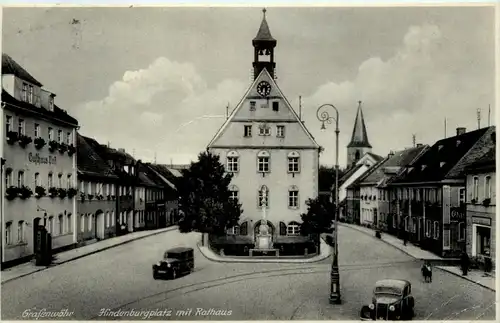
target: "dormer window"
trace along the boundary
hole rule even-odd
[[[54,111],[54,97],[50,96],[49,99],[49,103],[48,108],[49,106],[49,111]]]
[[[25,102],[29,101],[28,100],[28,85],[27,83],[23,83],[22,86],[21,100]]]
[[[438,147],[438,151],[440,151],[443,147],[443,145],[439,145]]]
[[[421,165],[421,169],[422,171],[425,170],[426,166],[427,165]]]
[[[34,89],[32,85],[29,85],[28,88],[28,103],[33,104],[34,102]]]
[[[440,162],[440,167],[443,167],[445,164],[445,162]]]
[[[461,143],[460,139],[459,141],[458,139],[456,142],[456,147],[458,147]]]

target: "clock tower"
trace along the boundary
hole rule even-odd
[[[258,32],[256,36],[252,41],[254,49],[254,54],[253,71],[254,79],[258,76],[263,69],[266,69],[273,79],[275,76],[275,67],[276,65],[274,61],[274,49],[277,45],[277,41],[272,36],[268,24],[266,20],[266,10],[264,7],[263,12],[263,18]]]

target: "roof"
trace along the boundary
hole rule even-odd
[[[400,279],[384,279],[376,282],[375,287],[396,287],[402,289],[408,285],[412,285],[411,284],[409,281]]]
[[[86,141],[84,137],[77,132],[77,161],[78,173],[84,175],[96,176],[101,177],[107,177],[111,179],[118,179],[118,177],[111,168],[92,148]]]
[[[48,118],[58,120],[76,126],[78,125],[78,121],[56,105],[54,105],[54,110],[50,111],[42,107],[37,107],[29,103],[22,101],[20,101],[11,96],[9,93],[2,89],[1,101],[7,104],[7,108],[15,110],[21,109],[25,110],[29,113],[36,114],[40,114]]]
[[[348,169],[346,173],[339,179],[339,187],[343,185],[353,174],[363,166],[365,165],[363,164],[355,164],[355,165]]]
[[[369,142],[365,123],[361,106],[361,101],[359,101],[358,109],[357,112],[354,124],[351,140],[347,147],[365,147],[372,148]]]
[[[399,174],[391,179],[391,184],[415,183],[424,182],[439,182],[443,180],[450,171],[469,151],[486,132],[489,128],[483,128],[474,131],[468,132],[455,136],[439,140],[432,147],[428,149],[418,158],[411,163]]]
[[[375,161],[378,162],[382,161],[385,158],[381,156],[373,153],[371,152],[367,152],[366,154],[374,158]]]
[[[362,185],[376,184],[388,176],[386,170],[391,167],[403,167],[407,165],[415,159],[424,149],[428,148],[427,144],[419,147],[415,147],[396,152],[392,155],[390,155],[380,162],[374,166],[372,171],[367,172],[365,176],[360,177],[359,184]]]
[[[176,190],[176,186],[163,175],[162,172],[157,169],[156,165],[148,163],[143,165],[147,166],[147,167],[153,172],[156,177],[160,178],[163,183],[161,184],[165,184],[171,188],[171,189]]]
[[[468,173],[482,172],[480,171],[491,168],[494,169],[496,168],[496,148],[497,147],[493,146],[481,157],[474,162],[467,166],[464,170]]]
[[[263,18],[260,27],[256,36],[253,40],[253,43],[264,41],[265,42],[272,42],[276,43],[276,40],[272,37],[266,18],[266,9],[263,9]]]
[[[19,78],[40,87],[44,86],[30,74],[22,67],[7,54],[2,52],[2,75],[10,74],[14,75]]]

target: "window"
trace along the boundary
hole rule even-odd
[[[407,215],[404,219],[404,225],[405,231],[409,231],[408,226],[409,228],[409,219]]]
[[[227,172],[232,172],[230,173],[238,172],[239,168],[238,165],[239,157],[237,152],[233,151],[232,151],[227,154]]]
[[[28,90],[29,88],[28,97],[28,102],[31,104],[35,103],[34,102],[34,89],[32,85],[29,85]]]
[[[300,172],[300,167],[299,162],[300,160],[300,156],[298,152],[292,152],[288,154],[288,172],[291,173],[296,173]]]
[[[465,203],[465,188],[459,188],[459,202],[460,204]]]
[[[58,174],[58,188],[63,188],[62,174]]]
[[[258,172],[264,173],[270,171],[270,156],[268,152],[266,151],[262,151],[258,153]]]
[[[426,234],[426,237],[431,237],[432,232],[431,221],[432,220],[426,220],[426,226],[425,230]]]
[[[484,195],[485,199],[490,199],[491,197],[491,178],[490,176],[486,176],[485,179],[485,190]]]
[[[259,189],[258,196],[258,207],[262,208],[264,206],[268,207],[269,205],[269,189],[264,185]],[[264,191],[265,193],[265,200],[264,197]]]
[[[71,233],[73,228],[72,227],[72,215],[70,212],[67,216],[67,232],[70,233]]]
[[[238,200],[239,196],[239,190],[237,186],[233,185],[232,184],[229,188],[230,195],[230,199],[234,200]]]
[[[439,223],[438,221],[434,221],[433,236],[434,239],[438,239],[439,237]]]
[[[272,110],[275,111],[279,111],[279,103],[280,102],[276,101],[272,103]]]
[[[48,175],[48,188],[54,187],[53,186],[53,175],[54,174],[50,173]]]
[[[110,214],[108,211],[106,214],[106,228],[110,226]],[[140,213],[139,216],[140,218]]]
[[[81,232],[85,232],[85,218],[84,214],[81,214],[80,217],[80,228]]]
[[[293,221],[288,225],[287,226],[287,235],[292,236],[296,236],[300,235],[300,224],[294,221]]]
[[[234,226],[234,227],[227,229],[226,233],[228,234],[226,235],[240,235],[240,227],[238,226]]]
[[[5,180],[5,187],[7,188],[11,186],[12,186],[12,171],[8,171],[7,173],[6,171]]]
[[[37,123],[35,123],[34,126],[34,136],[35,138],[39,138],[41,134],[40,131],[40,125]]]
[[[19,171],[18,174],[18,187],[20,187],[24,186],[24,171]]]
[[[92,184],[91,182],[87,182],[87,194],[92,194]]]
[[[58,135],[57,139],[58,143],[63,143],[63,134],[62,130],[58,130]]]
[[[277,137],[284,138],[285,136],[285,126],[281,125],[278,125],[277,128]]]
[[[479,181],[478,177],[474,177],[473,180],[473,192],[472,199],[476,200],[477,203],[479,192]]]
[[[54,140],[54,133],[52,128],[50,127],[48,127],[48,140],[50,141]]]
[[[93,215],[92,214],[88,214],[87,216],[88,218],[88,231],[92,231],[92,225]]]
[[[24,83],[22,85],[22,90],[21,97],[22,101],[27,102],[28,100],[28,84]]]
[[[269,126],[266,124],[264,124],[259,127],[259,135],[264,136],[269,136],[271,134],[271,130]]]
[[[7,115],[6,118],[6,134],[11,131],[12,131],[12,116]]]
[[[24,227],[24,220],[23,222],[22,220],[18,222],[18,233],[17,231],[18,237],[18,242],[20,243],[25,242]]]
[[[66,139],[66,143],[68,146],[72,144],[72,134],[71,132],[67,132]]]
[[[288,207],[293,208],[298,208],[298,200],[299,192],[297,187],[296,186],[292,186],[289,190],[288,195]]]
[[[465,240],[466,232],[466,227],[464,222],[460,222],[458,225],[459,231],[459,241]]]
[[[252,135],[252,126],[250,125],[244,125],[244,137],[251,137]]]
[[[48,220],[48,227],[47,229],[48,233],[52,234],[54,230],[52,229],[54,229],[53,224],[54,224],[54,220],[53,216],[50,216]]]
[[[250,109],[251,111],[255,111],[256,107],[256,102],[254,101],[250,101]]]
[[[70,189],[72,186],[72,176],[73,175],[69,174],[67,176],[67,189]]]
[[[35,189],[37,186],[41,186],[40,185],[39,177],[40,177],[38,172],[34,174],[34,183]]]
[[[10,221],[6,223],[5,232],[5,241],[6,245],[11,245],[12,243],[11,230],[12,232],[12,222]]]
[[[63,216],[61,213],[58,217],[58,227],[59,225],[58,231],[59,235],[63,235],[64,233],[64,221]]]
[[[18,133],[24,135],[25,133],[25,123],[24,119],[19,119],[18,126]]]
[[[54,99],[51,95],[51,97],[49,97],[49,111],[53,111],[54,109]]]

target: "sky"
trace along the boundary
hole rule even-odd
[[[56,94],[56,104],[78,119],[81,133],[116,148],[124,148],[138,160],[177,164],[190,163],[204,149],[225,120],[226,107],[234,108],[250,85],[253,54],[252,40],[258,31],[262,17],[261,7],[230,8],[188,7],[166,8],[73,8],[3,8],[3,50],[27,70],[49,90]],[[392,150],[399,150],[413,146],[413,134],[417,143],[432,144],[445,136],[444,118],[448,136],[454,135],[457,126],[473,130],[478,128],[477,109],[481,110],[480,127],[487,126],[490,105],[490,125],[495,121],[495,12],[493,7],[325,7],[295,8],[269,7],[266,14],[271,33],[278,42],[275,52],[277,83],[297,112],[301,95],[303,121],[318,143],[325,148],[320,160],[323,165],[333,165],[335,161],[334,125],[330,124],[323,132],[316,115],[317,108],[324,103],[334,104],[339,110],[340,137],[339,160],[341,167],[346,165],[346,147],[351,137],[358,101],[361,101],[370,143],[374,153],[385,156]]]

